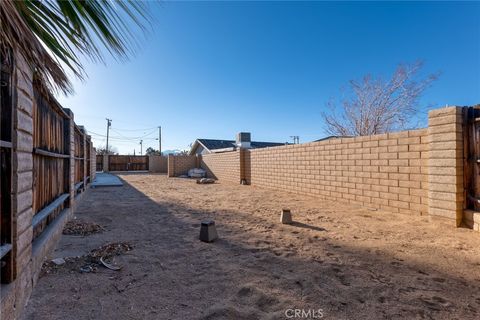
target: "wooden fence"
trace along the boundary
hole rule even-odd
[[[52,252],[66,222],[71,218],[73,211],[88,183],[96,175],[94,170],[90,172],[89,167],[95,168],[95,152],[92,147],[91,140],[84,129],[75,125],[73,113],[60,105],[42,82],[36,79],[34,68],[25,61],[20,53],[0,43],[0,236],[0,277],[2,292],[0,318],[13,319],[21,318],[20,314],[40,274],[42,265],[46,257]],[[75,193],[75,182],[81,185]]]
[[[74,180],[75,186],[75,192],[76,194],[80,192],[80,188],[83,186],[84,180],[84,165],[85,149],[84,151],[85,145],[85,138],[80,128],[75,125],[74,136],[74,141],[75,147],[74,151],[75,171],[75,176]]]
[[[91,137],[90,136],[86,136],[86,146],[85,150],[86,154],[85,155],[86,163],[85,167],[86,169],[85,173],[86,177],[86,183],[90,183],[91,181],[90,172],[91,174],[91,159],[92,161],[91,151],[93,146],[91,141]]]
[[[33,106],[33,145],[34,149],[33,162],[33,209],[34,215],[33,219],[34,237],[35,239],[45,228],[65,207],[65,201],[68,197],[69,193],[69,160],[70,156],[68,151],[69,143],[68,139],[69,135],[69,115],[65,113],[60,105],[53,99],[43,94],[40,88],[35,87],[35,102]],[[57,199],[57,205],[53,210],[41,211],[46,207]]]
[[[96,171],[99,172],[103,171],[104,167],[103,169],[103,155],[101,154],[97,154],[96,157]]]
[[[12,187],[12,136],[14,87],[13,80],[14,64],[12,52],[7,52],[9,54],[1,55],[0,68],[0,131],[0,231],[0,250],[1,268],[0,279],[2,283],[8,283],[12,281],[14,276],[13,253],[12,248],[13,248],[12,225],[13,221],[11,213],[12,209],[11,193]]]
[[[109,158],[109,166],[108,171],[147,171],[149,168],[149,160],[148,156],[139,156],[117,155],[109,155],[108,160]]]
[[[34,174],[33,181],[33,210],[34,214],[32,222],[33,228],[33,239],[37,238],[42,232],[68,205],[68,199],[72,196],[70,183],[71,175],[71,166],[73,163],[73,175],[74,195],[78,195],[85,190],[88,175],[86,169],[87,165],[90,161],[91,147],[91,141],[87,137],[84,129],[75,125],[72,119],[73,114],[64,110],[53,96],[44,93],[40,86],[34,86],[35,103],[33,105],[33,169]],[[73,135],[73,146],[72,142],[71,135]]]

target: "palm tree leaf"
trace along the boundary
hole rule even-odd
[[[83,79],[85,73],[79,55],[85,56],[94,61],[104,61],[104,49],[115,58],[122,59],[133,53],[138,40],[135,34],[134,29],[146,32],[146,26],[151,18],[149,12],[148,3],[130,0],[1,0],[0,7],[1,45],[18,49],[49,87],[69,94],[72,90],[71,85],[61,64],[72,71],[77,78]]]
[[[26,61],[44,80],[46,86],[50,89],[58,89],[66,93],[72,92],[72,86],[63,69],[48,52],[35,35],[25,21],[21,14],[22,10],[25,10],[24,3],[19,1],[0,1],[0,46],[3,50],[9,47],[13,49],[24,57]]]

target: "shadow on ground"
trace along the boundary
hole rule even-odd
[[[89,190],[75,216],[102,224],[106,231],[85,237],[63,236],[55,256],[81,255],[108,242],[125,241],[133,245],[133,249],[116,262],[124,266],[121,272],[101,269],[96,273],[82,274],[75,270],[66,270],[40,278],[23,319],[286,319],[285,311],[289,309],[322,310],[323,319],[478,319],[480,304],[480,282],[476,273],[471,279],[444,272],[415,260],[400,259],[395,253],[337,242],[330,227],[311,223],[296,222],[290,226],[277,223],[278,216],[264,216],[241,210],[220,209],[208,211],[193,201],[190,194],[178,195],[183,201],[174,201],[161,194],[149,197],[142,191],[144,182],[141,178],[131,183],[128,175],[123,175],[124,187]],[[207,244],[198,240],[201,219],[215,218],[220,240]],[[191,183],[192,193],[203,186],[188,180],[180,183]],[[165,194],[176,191],[175,183],[163,188]],[[158,177],[158,183],[164,183],[164,177]]]

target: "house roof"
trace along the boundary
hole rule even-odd
[[[201,145],[209,151],[224,149],[235,149],[237,146],[235,141],[233,140],[206,139],[197,139],[193,145],[190,154],[193,154],[199,143]],[[268,142],[264,142],[252,141],[251,144],[251,148],[261,148],[279,146],[285,145],[285,143]]]
[[[328,136],[314,141],[314,142],[318,142],[326,140],[334,139],[339,138],[350,138],[353,136],[337,136],[331,135],[333,136]]]

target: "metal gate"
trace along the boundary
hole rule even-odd
[[[139,156],[117,155],[109,155],[109,171],[146,171],[149,169],[148,164],[148,156]]]

